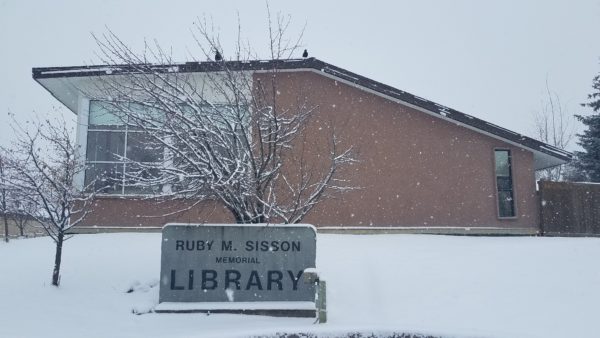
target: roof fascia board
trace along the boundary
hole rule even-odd
[[[189,62],[176,64],[162,65],[143,64],[129,65],[102,65],[59,67],[36,67],[32,69],[32,78],[80,77],[84,77],[108,75],[128,75],[147,72],[151,70],[158,73],[172,74],[181,73],[192,73],[215,72],[223,69],[223,63],[207,61],[209,62]],[[234,61],[225,61],[231,67],[227,68],[232,71],[246,71],[296,69],[302,68],[307,66],[310,67],[315,63],[324,63],[313,58],[306,59],[274,60]]]

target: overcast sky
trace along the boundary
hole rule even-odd
[[[297,0],[293,1],[271,1],[271,11],[290,14],[292,18],[290,33],[295,37],[306,23],[303,41],[311,56],[518,132],[534,137],[533,114],[541,109],[547,80],[552,91],[556,92],[571,113],[590,113],[579,105],[590,91],[593,75],[600,73],[600,0],[540,1],[333,1]],[[157,39],[164,47],[173,48],[174,57],[183,62],[189,59],[189,52],[198,52],[190,32],[196,19],[204,15],[212,17],[219,30],[226,49],[234,44],[238,11],[241,19],[243,34],[259,54],[267,57],[266,32],[266,7],[263,1],[92,1],[64,0],[42,1],[0,0],[0,144],[6,144],[11,138],[7,114],[10,110],[22,120],[28,118],[32,112],[73,115],[31,78],[31,67],[86,65],[97,63],[97,48],[91,36],[92,32],[102,34],[108,27],[124,40],[135,47],[141,46],[144,39]]]

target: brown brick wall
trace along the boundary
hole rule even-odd
[[[353,145],[358,155],[359,163],[354,166],[349,174],[355,185],[364,189],[350,192],[338,199],[328,201],[320,205],[306,220],[313,224],[335,226],[449,226],[538,227],[538,211],[532,153],[479,133],[342,83],[311,72],[285,74],[288,91],[281,91],[282,100],[294,100],[296,93],[306,93],[319,108],[319,114],[313,119],[308,140],[323,140],[332,124],[347,146]],[[497,215],[494,168],[494,148],[507,148],[512,150],[517,211],[518,215],[515,220],[498,220]]]
[[[279,102],[284,105],[296,102],[298,95],[306,95],[308,101],[318,106],[318,110],[311,120],[306,137],[300,140],[305,143],[305,158],[312,159],[317,167],[323,161],[315,155],[328,151],[327,141],[333,129],[347,147],[352,145],[360,162],[344,173],[359,189],[320,204],[304,221],[320,226],[425,226],[538,228],[538,211],[532,153],[463,127],[312,72],[280,73]],[[131,201],[119,199],[98,199],[96,203],[96,210],[87,220],[85,225],[136,226],[143,225],[161,225],[176,218],[150,218],[137,216],[145,214],[158,215],[165,213],[161,209],[173,209],[174,205],[156,205],[149,201]],[[507,148],[512,150],[517,217],[509,220],[498,220],[497,213],[494,168],[494,148]],[[202,222],[227,222],[231,220],[225,210],[210,201],[177,217],[177,221]],[[264,81],[266,75],[254,75]]]

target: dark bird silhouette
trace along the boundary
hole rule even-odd
[[[215,61],[222,61],[223,57],[222,59],[222,56],[218,50],[217,50],[215,54],[215,58],[214,56]]]
[[[307,49],[305,49],[302,55],[303,58],[307,58],[308,57],[308,53]]]

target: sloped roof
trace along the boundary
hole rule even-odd
[[[48,85],[50,79],[60,79],[131,74],[150,71],[155,72],[173,73],[206,72],[220,71],[225,67],[230,70],[239,71],[267,71],[275,69],[283,71],[291,71],[310,70],[361,88],[390,99],[398,101],[430,114],[466,127],[473,130],[530,150],[534,152],[535,166],[537,170],[571,161],[571,153],[548,144],[536,140],[467,114],[357,74],[344,69],[314,58],[306,59],[270,60],[236,61],[214,62],[190,62],[178,64],[162,65],[95,65],[85,66],[32,68],[33,78],[56,97],[60,101],[69,106],[64,99],[57,94],[55,90]]]

